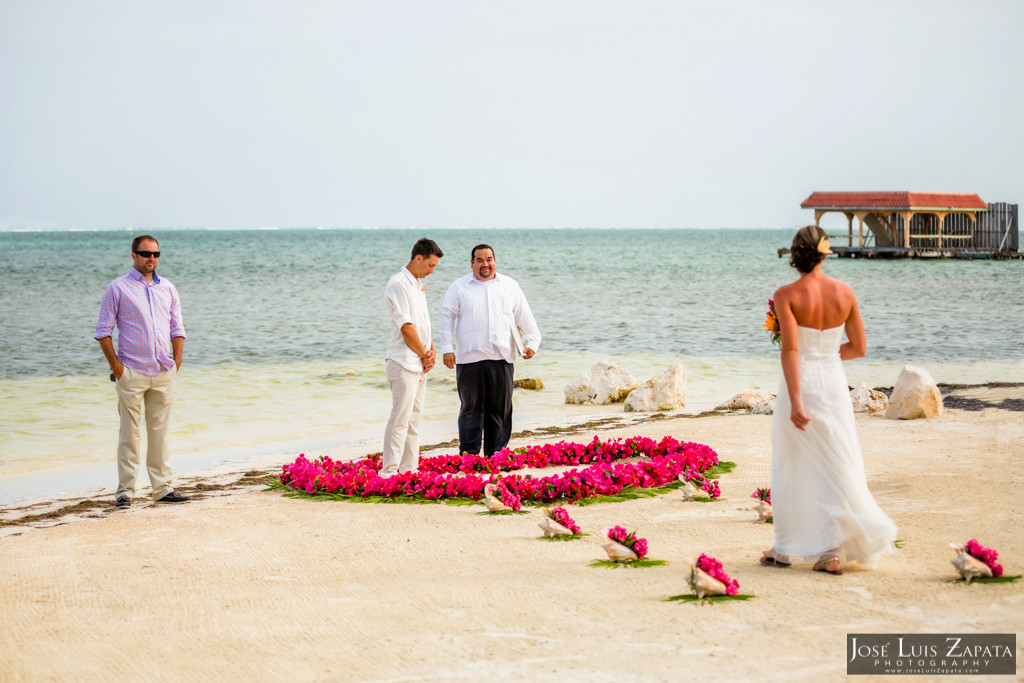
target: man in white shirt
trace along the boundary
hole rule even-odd
[[[458,420],[460,452],[478,454],[483,440],[484,454],[488,456],[506,447],[511,436],[513,364],[516,351],[512,327],[521,329],[524,348],[519,351],[524,359],[532,358],[541,341],[541,334],[522,290],[514,279],[498,274],[493,249],[484,243],[473,248],[471,255],[471,273],[453,282],[444,298],[440,326],[443,360],[446,367],[456,369],[456,377],[461,406]]]
[[[434,241],[423,237],[415,243],[409,263],[398,273],[390,278],[384,293],[391,326],[391,338],[386,353],[386,377],[392,392],[392,410],[385,431],[382,462],[379,476],[386,478],[393,475],[417,470],[419,461],[419,437],[418,428],[425,392],[426,376],[436,363],[436,353],[433,341],[423,279],[432,274],[443,253]]]

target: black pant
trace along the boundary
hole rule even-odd
[[[461,406],[458,420],[460,447],[460,452],[479,454],[482,436],[484,454],[488,456],[506,447],[510,439],[512,419],[513,365],[503,360],[486,360],[477,362],[456,365],[456,377]]]

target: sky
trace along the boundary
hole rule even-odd
[[[978,193],[986,201],[1024,202],[1024,1],[1012,0],[715,1],[327,0],[0,0],[0,228],[324,227],[791,227],[813,222],[813,213],[798,206],[814,190],[898,190]]]

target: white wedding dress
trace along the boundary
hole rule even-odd
[[[791,407],[784,376],[778,391],[772,426],[772,449],[771,500],[774,519],[775,555],[789,556],[792,561],[816,561],[822,555],[837,552],[841,563],[856,562],[866,568],[874,568],[880,558],[895,551],[896,526],[879,507],[868,489],[846,376],[839,353],[844,326],[824,330],[798,326],[801,391],[805,414],[812,420],[802,432],[790,421]]]

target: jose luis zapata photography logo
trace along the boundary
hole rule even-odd
[[[982,675],[1014,675],[1016,671],[1016,634],[847,634],[847,674]]]

